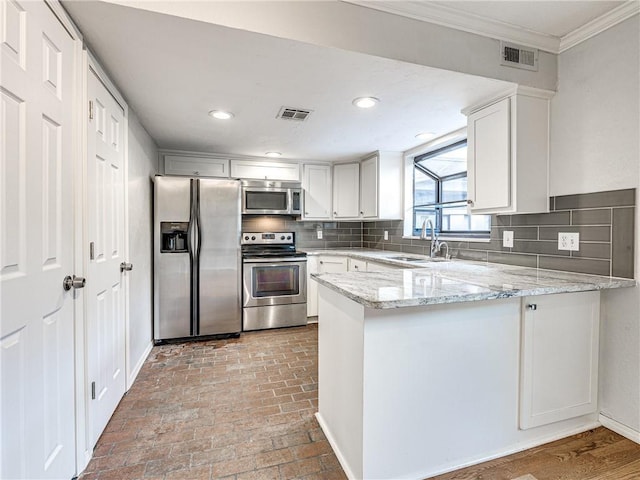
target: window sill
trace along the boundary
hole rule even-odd
[[[485,243],[490,243],[490,237],[483,238],[475,237],[469,237],[450,235],[438,235],[437,239],[441,241],[458,241],[462,242]],[[419,240],[422,239],[418,236],[404,236],[401,238],[406,239]],[[424,240],[430,241],[430,235]]]

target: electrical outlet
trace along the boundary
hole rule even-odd
[[[323,238],[323,234],[322,230],[317,230],[317,239],[321,239]]]
[[[514,232],[512,231],[503,231],[503,247],[513,248],[514,246]]]
[[[384,240],[389,240],[389,238],[388,231],[384,231]]]
[[[559,232],[558,235],[558,250],[571,251],[579,251],[579,233]]]

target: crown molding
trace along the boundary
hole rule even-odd
[[[447,6],[421,1],[371,0],[340,0],[344,2],[443,26],[495,39],[506,41],[552,53],[558,54],[627,19],[640,12],[640,0],[631,0],[562,37],[545,34],[477,15],[463,12]]]
[[[439,25],[495,39],[507,41],[553,53],[558,53],[560,41],[559,37],[528,30],[524,28],[462,11],[447,6],[421,1],[405,1],[383,0],[379,1],[353,0],[342,0],[343,2],[377,10]]]
[[[583,42],[607,29],[616,25],[640,12],[640,1],[636,0],[630,0],[607,13],[593,20],[564,36],[560,39],[559,54],[578,44]]]

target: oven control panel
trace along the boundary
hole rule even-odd
[[[294,232],[243,232],[241,236],[241,245],[290,245],[294,244]]]

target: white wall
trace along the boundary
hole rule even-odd
[[[130,386],[152,347],[152,308],[153,304],[152,287],[153,283],[152,270],[152,215],[152,177],[158,172],[158,157],[157,146],[141,124],[133,111],[129,109],[128,153],[129,157],[128,181],[129,219],[129,260],[135,268],[128,273],[130,298],[129,307],[129,316],[127,368],[128,388]]]
[[[636,16],[560,54],[558,64],[558,91],[551,103],[550,190],[552,196],[629,188],[638,188],[640,184],[640,79],[640,16]],[[602,303],[600,382],[600,406],[602,414],[630,430],[631,437],[640,441],[640,288],[603,292]],[[640,271],[640,235],[637,230],[640,223],[640,196],[637,191],[636,204],[636,280]]]

